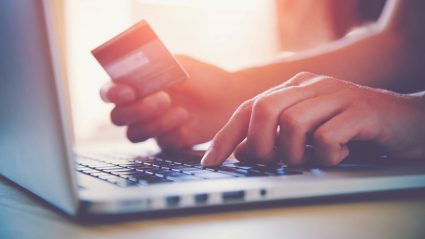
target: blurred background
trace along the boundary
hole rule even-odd
[[[76,141],[83,142],[104,139],[114,139],[125,140],[125,129],[112,126],[109,119],[109,113],[113,106],[102,102],[99,96],[99,88],[110,79],[91,54],[91,50],[127,28],[141,19],[146,19],[171,51],[176,54],[185,54],[217,65],[231,71],[274,60],[279,53],[299,51],[320,45],[342,36],[346,33],[337,29],[348,29],[337,25],[331,20],[342,14],[350,14],[358,0],[299,0],[295,1],[291,0],[64,0],[51,2],[55,5],[60,17],[61,42],[64,52],[64,63],[69,84]],[[341,24],[356,25],[354,18]],[[326,7],[331,4],[337,8]],[[350,19],[347,15],[343,19]]]
[[[73,118],[76,137],[79,142],[119,137],[125,139],[124,128],[112,127],[109,118],[109,112],[113,106],[102,102],[99,96],[99,88],[106,82],[110,80],[108,76],[90,53],[91,50],[127,28],[141,19],[147,20],[172,53],[185,54],[220,66],[228,70],[236,70],[240,68],[270,60],[279,52],[279,44],[276,17],[275,5],[274,0],[102,0],[68,0],[64,2],[65,17],[66,59],[68,80],[70,85],[71,99]]]

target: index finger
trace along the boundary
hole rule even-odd
[[[252,101],[248,101],[240,106],[228,122],[216,135],[213,140],[211,145],[202,159],[201,164],[208,167],[215,166],[219,165],[226,160],[240,142],[246,137],[249,125],[252,107]]]

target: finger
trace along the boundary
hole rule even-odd
[[[134,103],[129,105],[115,107],[111,112],[111,119],[113,123],[119,126],[126,125],[130,125],[136,123],[136,122],[141,123],[147,122],[151,120],[159,117],[171,107],[171,98],[167,93],[163,92],[159,92],[144,98],[140,99]]]
[[[277,147],[278,157],[289,165],[299,165],[304,163],[305,156],[304,158],[307,134],[314,131],[317,127],[341,112],[351,103],[347,97],[342,97],[346,94],[343,90],[338,92],[308,99],[293,106],[282,112],[279,117],[279,132],[277,142]]]
[[[252,157],[249,157],[247,154],[247,150],[246,139],[245,139],[235,148],[234,153],[235,158],[239,160],[240,161],[244,161],[246,162],[252,160]]]
[[[251,155],[261,161],[271,161],[274,157],[274,145],[279,118],[279,115],[288,108],[310,98],[313,98],[320,94],[327,94],[333,92],[342,86],[335,80],[331,80],[326,77],[315,77],[316,80],[303,86],[282,88],[271,93],[260,97],[255,100],[252,111],[247,138],[248,155]],[[293,119],[289,123],[293,124]],[[292,117],[297,121],[296,117]],[[293,125],[289,125],[291,128]]]
[[[297,74],[284,83],[273,87],[261,93],[255,97],[253,99],[257,99],[263,96],[268,95],[274,92],[281,90],[285,88],[289,88],[303,84],[312,80],[318,77],[322,77],[322,76],[307,72],[302,72]]]
[[[317,129],[313,136],[314,141],[315,155],[322,164],[326,166],[332,166],[336,165],[349,155],[349,150],[346,144],[351,140],[369,140],[373,139],[379,135],[378,128],[376,126],[380,124],[380,122],[376,122],[372,119],[368,119],[367,115],[364,115],[357,111],[349,109],[331,119]]]
[[[252,106],[252,101],[247,101],[240,106],[236,111],[231,118],[227,123],[217,134],[214,138],[209,148],[200,163],[205,166],[216,166],[220,164],[225,161],[235,148],[246,136],[250,118]]]
[[[316,77],[320,77],[320,75],[308,72],[302,72],[298,73],[287,81],[282,84],[281,86],[286,87],[297,86],[316,78]]]
[[[129,103],[135,100],[137,96],[135,91],[134,90],[134,89],[127,85],[123,84],[118,84],[111,82],[109,82],[103,86],[100,91],[100,94],[103,101],[109,103],[114,103],[118,105],[121,105]]]
[[[191,146],[191,144],[188,144],[186,139],[187,139],[189,134],[188,127],[187,128],[185,124],[184,126],[178,128],[172,131],[166,133],[157,137],[156,140],[160,148],[165,149],[180,149],[185,148]]]
[[[285,83],[281,85],[276,86],[269,89],[255,97],[253,100],[254,101],[261,97],[274,92],[290,86],[294,86],[299,84],[312,78],[319,76],[312,73],[306,72],[301,72],[296,75],[289,80]],[[246,139],[244,139],[243,142],[238,145],[235,150],[235,157],[240,160],[245,161],[252,161],[254,157],[250,157],[246,149],[247,149],[246,143]]]
[[[170,110],[164,115],[160,118],[151,123],[145,124],[138,124],[132,125],[128,127],[127,136],[130,141],[134,143],[141,142],[153,137],[159,136],[176,129],[182,125],[188,118],[189,114],[185,109],[180,107],[177,107]]]

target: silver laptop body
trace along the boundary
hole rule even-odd
[[[74,152],[70,117],[65,83],[59,62],[59,54],[49,6],[45,0],[23,0],[21,1],[0,1],[0,54],[0,174],[24,188],[42,198],[69,215],[93,215],[152,212],[167,210],[241,204],[256,202],[266,203],[270,201],[314,197],[418,188],[425,187],[425,169],[424,165],[406,166],[348,166],[330,169],[299,169],[302,173],[280,176],[240,177],[236,178],[152,184],[142,186],[122,187],[76,171],[76,156]],[[141,144],[138,153],[147,154],[143,147],[150,147],[146,144]],[[96,152],[100,157],[109,153],[105,150]]]

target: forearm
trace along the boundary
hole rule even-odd
[[[383,31],[375,29],[366,35],[349,37],[342,39],[318,48],[296,54],[292,56],[271,64],[249,68],[241,71],[237,73],[243,81],[240,83],[248,94],[257,94],[266,89],[279,84],[289,79],[297,73],[304,71],[313,72],[319,74],[330,75],[342,79],[364,85],[389,89],[398,91],[400,87],[398,77],[405,75],[407,58],[406,54],[403,51],[403,40],[390,32]]]

